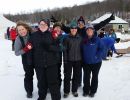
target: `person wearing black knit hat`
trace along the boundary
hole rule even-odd
[[[39,96],[37,100],[45,100],[46,98],[48,88],[49,89],[51,96],[52,100],[61,100],[60,87],[59,88],[58,71],[58,65],[57,67],[58,59],[57,55],[59,52],[60,46],[56,44],[52,44],[54,43],[51,32],[49,30],[49,20],[47,19],[42,19],[39,23],[38,28],[39,26],[39,30],[32,34],[30,38],[29,43],[31,43],[33,47],[32,50],[33,56],[33,60],[36,72],[36,74],[38,82],[38,94]]]
[[[45,22],[48,26],[49,28],[50,26],[50,20],[46,18],[41,20],[40,20],[38,24],[40,24],[41,21]]]
[[[77,20],[78,24],[78,26],[81,30],[85,25],[85,21],[83,17],[84,16],[79,16],[81,17]]]

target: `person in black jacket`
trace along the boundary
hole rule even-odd
[[[77,21],[78,25],[78,33],[84,38],[86,35],[85,25],[85,21],[81,15],[80,17]],[[93,26],[95,30],[96,31],[97,31],[109,23],[110,21],[115,19],[114,15],[112,14],[111,16],[103,21],[99,22],[101,23],[96,24]],[[70,33],[70,27],[68,27],[63,24],[62,26],[62,30],[67,33]]]
[[[31,37],[29,42],[31,43],[33,47],[32,51],[33,53],[33,57],[36,73],[38,81],[38,92],[39,96],[38,100],[45,100],[47,93],[47,89],[49,88],[51,95],[52,100],[59,100],[61,99],[59,83],[58,76],[58,65],[57,67],[58,60],[58,56],[60,48],[59,45],[55,44],[54,43],[52,36],[52,35],[49,30],[49,21],[48,19],[44,19],[39,22],[39,30],[37,32],[33,33]]]
[[[32,60],[32,51],[29,51],[32,49],[32,45],[28,43],[32,30],[26,23],[22,22],[18,22],[16,28],[18,35],[15,41],[14,47],[15,49],[15,55],[17,56],[21,55],[22,56],[22,60],[23,68],[25,72],[24,85],[25,89],[27,93],[27,98],[32,98],[33,86],[33,82],[34,68]]]
[[[73,21],[70,26],[70,31],[71,31],[68,36],[64,41],[64,43],[65,49],[63,59],[64,57],[64,98],[67,98],[69,96],[70,90],[70,85],[72,70],[73,70],[72,86],[72,93],[74,97],[78,97],[78,93],[77,92],[78,88],[78,84],[80,76],[81,64],[81,52],[80,47],[82,39],[78,33],[77,35],[77,23],[76,23]]]

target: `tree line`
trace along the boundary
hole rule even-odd
[[[35,23],[39,21],[39,19],[45,18],[49,18],[53,15],[54,17],[60,21],[69,23],[72,19],[77,19],[78,17],[82,15],[87,21],[89,20],[93,20],[107,12],[112,12],[124,19],[130,19],[130,8],[129,3],[130,5],[130,0],[105,0],[101,2],[98,1],[90,3],[87,3],[83,5],[78,5],[80,6],[75,5],[72,7],[56,8],[52,10],[48,9],[49,10],[45,10],[39,9],[37,10],[32,13],[19,13],[14,15],[10,14],[6,14],[5,16],[9,19],[15,22],[19,21],[17,20],[22,20],[27,22],[30,23]]]

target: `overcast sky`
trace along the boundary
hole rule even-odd
[[[14,14],[22,12],[31,12],[36,10],[39,9],[45,10],[49,8],[49,9],[58,8],[56,7],[60,8],[58,7],[62,8],[60,7],[72,6],[76,4],[79,5],[83,4],[87,2],[100,1],[104,1],[102,0],[1,0],[0,7],[0,13],[4,14],[11,13],[9,14]]]

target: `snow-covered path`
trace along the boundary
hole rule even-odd
[[[75,98],[71,95],[66,99],[61,98],[64,100],[130,100],[130,54],[127,54],[120,58],[117,58],[113,57],[111,61],[104,61],[101,68],[99,76],[99,86],[98,91],[96,95],[93,99],[88,97],[82,97],[82,88],[79,88],[79,97],[77,98]],[[13,51],[11,51],[11,41],[2,39],[0,39],[0,100],[36,100],[38,96],[37,93],[37,80],[35,76],[34,79],[34,91],[33,93],[34,95],[32,99],[27,99],[26,96],[26,92],[25,94],[23,83],[24,73],[21,62],[21,57],[17,57],[15,56]],[[129,41],[129,43],[123,44],[124,45],[120,44],[116,47],[123,47],[125,44],[126,48],[130,43]],[[47,98],[47,100],[51,100],[50,97],[50,95],[48,95]],[[62,95],[63,95],[63,91],[61,90],[62,91]]]

